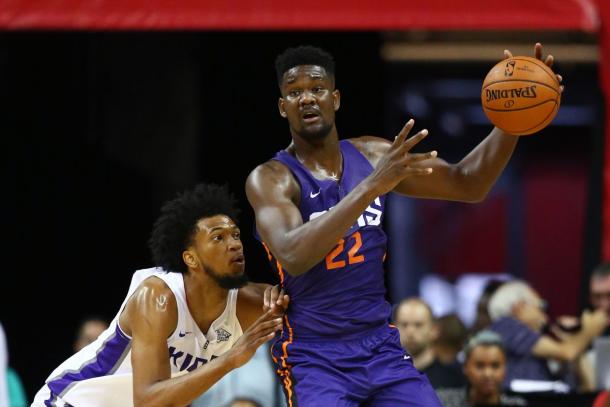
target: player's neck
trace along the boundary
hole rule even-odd
[[[207,332],[212,322],[220,316],[226,307],[227,302],[228,290],[220,287],[216,282],[204,275],[193,275],[189,273],[184,275],[184,281],[187,305],[192,316],[199,327],[204,334]]]
[[[334,126],[330,133],[324,138],[313,140],[309,140],[293,134],[291,145],[286,150],[291,154],[314,174],[320,178],[333,178],[338,180],[340,178],[342,169],[342,156],[340,150],[338,135]]]

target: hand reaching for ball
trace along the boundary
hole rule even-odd
[[[535,46],[535,58],[524,56],[513,56],[509,50],[504,51],[505,58],[491,69],[484,81],[481,95],[483,110],[491,122],[497,127],[507,133],[515,135],[529,135],[541,130],[549,125],[559,110],[561,95],[564,89],[561,76],[554,73],[551,68],[555,59],[549,54],[543,62],[542,55],[542,45],[538,42]]]

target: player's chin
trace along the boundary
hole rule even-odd
[[[243,260],[239,261],[232,261],[230,265],[231,276],[234,277],[240,277],[244,274],[245,270],[245,262],[246,261]]]

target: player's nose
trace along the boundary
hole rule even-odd
[[[315,103],[316,101],[315,97],[314,97],[313,93],[308,90],[304,90],[306,91],[303,91],[299,100],[300,105],[305,105]]]

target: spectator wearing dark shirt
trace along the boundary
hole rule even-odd
[[[434,323],[437,333],[432,345],[436,359],[442,363],[447,364],[454,364],[458,366],[458,370],[461,370],[461,365],[456,362],[458,355],[462,350],[468,337],[467,330],[459,317],[454,312],[435,319]]]
[[[581,316],[581,330],[571,335],[562,335],[562,341],[541,333],[548,320],[544,302],[537,293],[527,283],[515,280],[504,284],[494,293],[489,303],[489,314],[493,322],[490,328],[501,336],[505,348],[507,359],[507,370],[504,382],[504,387],[519,390],[514,381],[518,379],[539,382],[531,384],[532,388],[543,389],[541,382],[549,382],[554,380],[547,366],[547,359],[554,359],[564,362],[571,362],[581,355],[591,341],[601,333],[607,325],[608,319],[603,311],[585,312]]]
[[[468,385],[460,389],[441,389],[437,392],[445,407],[466,407],[483,405],[488,406],[522,406],[527,405],[526,401],[519,397],[506,395],[502,391],[502,385],[506,370],[506,357],[501,338],[497,333],[484,329],[471,338],[464,349],[465,360],[463,369],[467,379]]]
[[[449,363],[444,363],[438,360],[433,350],[432,343],[438,336],[438,331],[434,324],[434,318],[430,307],[421,299],[413,297],[402,301],[395,309],[394,322],[400,332],[401,343],[404,349],[412,355],[415,367],[426,375],[434,388],[459,387],[463,386],[465,382],[460,366],[457,362]]]

